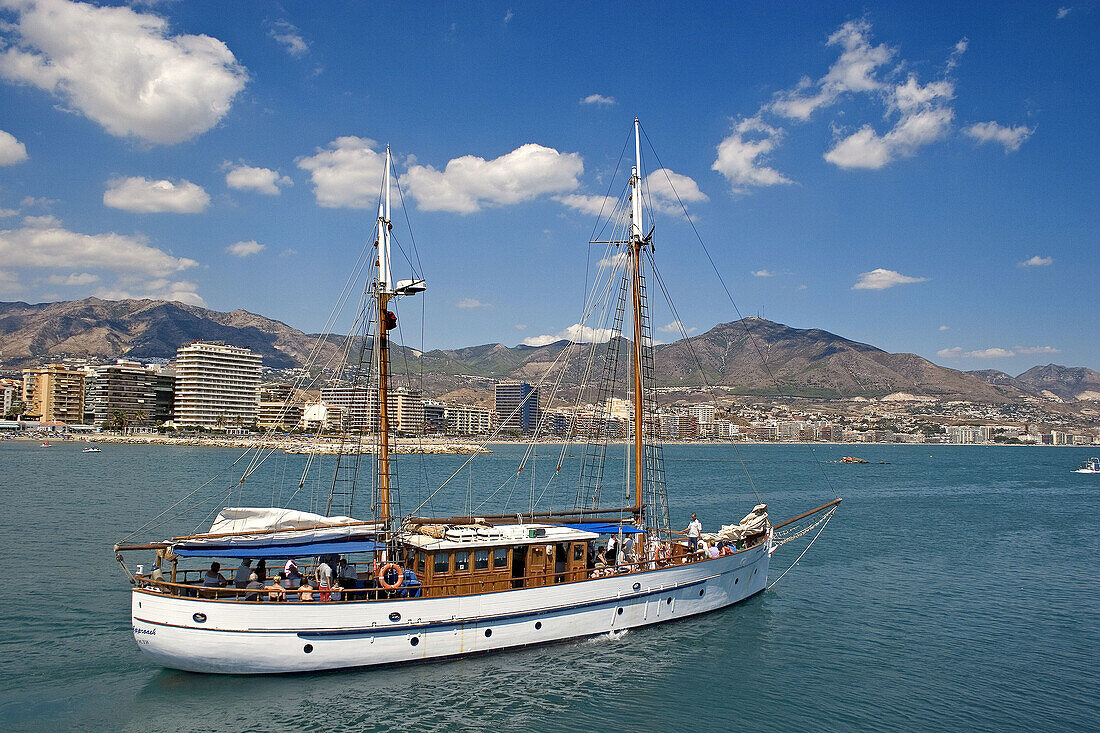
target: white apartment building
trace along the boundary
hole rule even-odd
[[[219,343],[198,341],[178,349],[176,357],[176,389],[174,401],[174,421],[180,426],[226,427],[251,425],[256,422],[258,414],[260,387],[261,356],[246,348],[230,346]]]
[[[704,426],[709,426],[714,422],[716,406],[712,404],[696,404],[688,408],[688,413],[694,417],[702,433]]]
[[[480,435],[489,434],[494,426],[494,411],[488,408],[470,405],[456,404],[448,404],[445,409],[446,433],[454,435]]]

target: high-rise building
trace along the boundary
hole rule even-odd
[[[90,413],[92,424],[117,427],[134,426],[147,426],[154,423],[156,415],[156,392],[157,372],[144,367],[139,363],[118,358],[115,364],[90,368],[87,378],[87,402],[85,412]]]
[[[540,418],[539,389],[526,382],[508,380],[497,383],[495,391],[495,409],[501,421],[501,427],[505,430],[512,430],[526,433],[536,429]]]
[[[290,385],[267,385],[261,389],[257,421],[258,427],[269,428],[279,428],[285,430],[293,429],[301,423],[304,412],[304,405],[296,396],[294,389]]]
[[[321,389],[321,400],[327,404],[340,408],[345,429],[374,433],[380,429],[380,419],[378,413],[378,390],[374,387],[347,386],[325,388]],[[424,413],[423,396],[421,391],[400,387],[389,392],[387,403],[391,432],[395,434],[418,435],[424,430]]]
[[[446,430],[446,404],[442,402],[433,400],[423,400],[424,422],[424,432],[427,434],[443,434]]]
[[[43,421],[55,421],[71,424],[83,424],[85,372],[67,369],[62,364],[51,364],[45,367],[23,371],[23,391],[24,415]]]
[[[176,359],[176,387],[174,403],[174,422],[184,426],[220,427],[245,426],[255,423],[258,411],[261,357],[247,348],[230,346],[219,343],[198,341],[178,349]]]
[[[488,408],[470,405],[456,404],[448,404],[445,409],[446,433],[454,435],[488,435],[494,427],[494,411]]]
[[[16,380],[4,379],[0,379],[0,419],[9,414],[14,412],[13,408],[17,406],[21,401],[22,391],[22,384]]]

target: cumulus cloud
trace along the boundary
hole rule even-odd
[[[611,196],[580,194],[569,194],[555,197],[555,199],[567,206],[592,216],[600,216],[614,212],[619,200]]]
[[[278,171],[266,168],[249,166],[242,164],[233,166],[229,163],[230,167],[226,175],[226,183],[228,187],[237,190],[245,190],[270,195],[280,195],[280,186],[290,186],[294,183],[289,177],[280,175]]]
[[[172,280],[177,273],[196,267],[198,263],[192,259],[176,257],[150,245],[144,237],[109,233],[91,235],[69,231],[54,216],[25,217],[20,228],[0,231],[0,261],[13,270],[54,270],[44,278],[51,284],[78,287],[100,282],[108,275],[114,280],[94,293],[106,298],[139,297],[165,298],[202,305],[193,282]]]
[[[666,214],[683,214],[682,204],[707,202],[710,198],[700,190],[696,181],[688,176],[676,173],[666,168],[660,168],[647,176],[642,182],[642,190],[649,195],[649,204],[654,210]]]
[[[665,325],[657,328],[658,332],[671,333],[685,333],[690,334],[698,330],[695,327],[685,328],[680,320],[675,320]]]
[[[317,202],[320,206],[330,208],[372,208],[377,205],[381,179],[385,165],[385,151],[377,151],[378,143],[371,139],[352,136],[335,138],[326,148],[317,148],[314,155],[297,159],[298,167],[310,173]]]
[[[238,258],[244,258],[258,253],[266,249],[265,245],[259,243],[254,240],[239,241],[226,247],[226,252]]]
[[[775,272],[764,269],[759,269],[761,270],[752,271],[752,275],[755,277],[768,278],[773,277],[777,274]]]
[[[25,146],[12,135],[6,131],[0,130],[0,166],[10,166],[24,161],[28,158]]]
[[[976,123],[966,128],[964,132],[979,144],[994,142],[1003,145],[1006,153],[1018,151],[1021,146],[1034,132],[1035,128],[1024,125],[1012,127],[1004,126],[992,121],[988,122]]]
[[[1067,17],[1070,13],[1072,9],[1069,7],[1059,7],[1056,14],[1056,19],[1063,19]]]
[[[0,218],[7,218],[18,215],[20,212],[16,209],[0,208]]]
[[[455,306],[461,309],[471,309],[489,307],[490,304],[482,302],[474,298],[463,298]]]
[[[1043,257],[1036,255],[1024,261],[1019,262],[1017,266],[1024,267],[1035,267],[1050,266],[1054,261],[1052,257]]]
[[[588,105],[611,106],[615,105],[617,103],[614,97],[601,95],[602,94],[590,94],[580,100],[580,104]]]
[[[545,195],[562,195],[577,189],[583,169],[582,157],[576,153],[562,153],[549,147],[528,143],[511,152],[491,160],[469,155],[450,160],[442,171],[430,166],[412,165],[400,180],[423,211],[446,211],[464,214],[476,212],[487,206],[516,204]]]
[[[919,148],[947,137],[955,112],[947,103],[954,97],[954,83],[944,80],[922,85],[911,75],[905,83],[894,87],[886,102],[888,111],[899,115],[899,119],[888,133],[880,135],[869,125],[864,125],[857,131],[836,141],[832,149],[824,153],[825,160],[842,168],[880,169],[896,158],[912,156]]]
[[[137,213],[201,213],[209,205],[210,197],[201,186],[186,180],[175,182],[168,180],[150,180],[143,177],[126,177],[109,180],[102,202],[107,206]]]
[[[877,268],[871,271],[860,274],[857,282],[851,289],[856,290],[882,290],[902,284],[925,282],[930,278],[905,276],[895,271],[881,268]]]
[[[762,163],[781,141],[784,134],[782,130],[768,125],[758,116],[739,120],[734,126],[734,131],[717,146],[718,156],[712,167],[729,181],[735,193],[743,192],[753,185],[759,187],[791,183],[790,179]]]
[[[309,52],[309,47],[298,28],[286,21],[280,20],[270,24],[268,35],[280,44],[287,53],[293,57],[300,58]]]
[[[0,297],[13,297],[25,290],[17,275],[10,271],[0,270]]]
[[[154,144],[172,144],[193,138],[215,126],[229,111],[232,101],[247,82],[247,73],[224,43],[206,35],[170,35],[167,20],[123,6],[99,6],[66,0],[38,0],[34,2],[5,3],[16,13],[16,20],[5,27],[6,47],[0,55],[0,75],[13,82],[29,84],[57,96],[64,104],[101,125],[112,136],[137,138]]]
[[[774,114],[801,121],[807,121],[815,110],[832,105],[845,92],[870,92],[882,88],[882,82],[876,78],[877,70],[893,58],[895,51],[882,44],[873,47],[870,42],[871,32],[870,24],[864,20],[848,21],[829,37],[828,45],[844,49],[825,75],[815,83],[805,76],[794,89],[778,93],[766,109]]]
[[[545,346],[563,340],[568,340],[577,343],[602,343],[610,340],[614,334],[612,329],[594,328],[578,324],[574,324],[554,335],[541,335],[524,339],[522,343],[528,346]]]
[[[937,355],[942,358],[972,358],[983,359],[1004,358],[1011,357],[1016,355],[1014,351],[998,347],[993,347],[985,349],[969,351],[965,351],[960,347],[951,347],[953,348],[944,349],[937,351]]]
[[[1027,355],[1050,354],[1056,354],[1060,353],[1060,349],[1050,346],[1036,346],[1032,347],[1014,346],[1015,353]]]
[[[100,276],[89,273],[73,273],[68,275],[51,275],[46,278],[46,282],[53,285],[66,286],[81,286],[100,281]]]

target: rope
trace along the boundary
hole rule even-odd
[[[772,589],[789,571],[795,567],[802,558],[809,550],[828,524],[831,517],[836,512],[836,507],[834,507],[820,520],[821,526],[817,533],[807,546],[791,565],[767,587],[768,590]],[[783,540],[782,544],[806,533],[803,532],[799,534]],[[811,525],[806,531],[807,532],[815,525]]]

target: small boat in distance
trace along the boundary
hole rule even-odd
[[[1077,473],[1100,473],[1100,458],[1096,457],[1092,457],[1082,463],[1080,467],[1073,472]]]
[[[850,456],[845,456],[841,459],[840,463],[853,464],[864,464],[869,462],[864,459]]]
[[[100,453],[103,451],[99,448],[94,446],[83,449],[82,453]]]
[[[39,445],[41,446],[39,447],[51,447],[51,445],[48,440]]]

